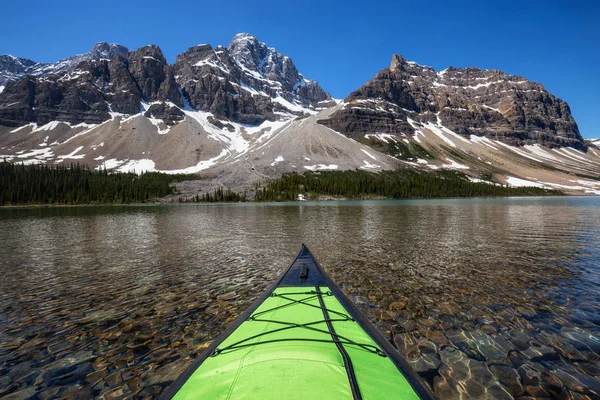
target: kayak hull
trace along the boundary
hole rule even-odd
[[[163,398],[186,399],[304,399],[324,398],[336,400],[357,399],[408,399],[433,398],[430,391],[393,348],[360,313],[324,272],[304,245],[298,256],[279,280],[235,321],[164,394]]]

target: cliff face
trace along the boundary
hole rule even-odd
[[[228,46],[213,48],[209,45],[198,45],[177,56],[174,66],[177,81],[192,107],[242,123],[258,124],[266,120],[276,120],[280,115],[289,113],[301,115],[307,110],[316,111],[334,104],[329,94],[323,91],[317,82],[309,80],[299,73],[291,59],[262,43],[254,36],[246,34],[237,34]]]
[[[368,133],[414,134],[416,124],[436,123],[466,137],[471,135],[488,137],[512,145],[540,144],[549,147],[568,146],[585,150],[586,145],[566,103],[546,91],[542,85],[500,71],[469,68],[460,69],[451,67],[439,72],[406,60],[399,55],[395,55],[389,68],[382,70],[372,79],[344,100],[346,106],[321,123],[347,135],[357,137]]]
[[[116,114],[132,115],[144,110],[146,116],[163,120],[166,124],[171,125],[183,119],[184,104],[194,109],[212,113],[214,117],[247,124],[259,124],[266,120],[274,121],[317,111],[334,104],[329,94],[323,91],[317,82],[309,80],[299,73],[290,58],[260,42],[253,35],[237,34],[227,48],[198,45],[177,56],[175,64],[169,65],[158,46],[152,45],[131,51],[117,44],[98,43],[90,52],[63,60],[53,64],[43,64],[11,56],[0,56],[0,75],[2,87],[0,91],[0,125],[21,126],[29,123],[44,124],[51,121],[94,124],[106,121]]]

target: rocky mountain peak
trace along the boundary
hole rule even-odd
[[[98,42],[92,49],[88,54],[90,59],[93,60],[107,59],[109,60],[117,56],[117,55],[126,56],[129,50],[124,46],[114,43]]]
[[[265,43],[260,43],[255,36],[245,33],[236,34],[228,46],[229,53],[234,60],[250,70],[260,72],[262,65],[262,61],[266,58],[269,51]]]
[[[30,69],[37,64],[36,62],[28,59],[16,57],[12,55],[0,55],[0,92],[3,90],[4,86],[10,82],[22,78],[26,73]]]
[[[176,78],[191,106],[231,120],[250,124],[259,123],[265,119],[274,120],[285,114],[298,114],[323,108],[329,105],[320,102],[331,101],[330,96],[322,90],[318,84],[303,77],[298,71],[290,58],[261,42],[255,36],[245,33],[236,34],[227,47],[218,46],[216,49],[209,45],[199,45],[191,47],[185,53],[178,55],[174,66]]]
[[[398,70],[402,70],[402,69],[405,64],[405,60],[401,55],[397,54],[393,55],[391,63],[389,68],[393,71]]]
[[[191,47],[185,52],[180,54],[176,56],[175,64],[180,65],[186,63],[193,65],[198,62],[204,60],[208,57],[213,55],[214,53],[212,46],[209,44],[200,44]]]
[[[156,45],[148,45],[135,50],[128,53],[130,54],[126,54],[132,62],[136,62],[144,60],[150,60],[146,62],[154,61],[164,65],[168,64],[163,54],[161,49]]]
[[[441,71],[406,60],[400,55],[394,55],[389,67],[382,70],[372,79],[345,99],[346,106],[322,122],[352,137],[377,132],[392,134],[412,134],[424,124],[434,124],[439,128],[448,129],[467,138],[472,135],[498,139],[512,145],[523,145],[539,143],[549,147],[558,146],[570,146],[585,150],[586,145],[571,114],[567,104],[546,91],[542,85],[518,76],[510,75],[498,70],[485,70],[477,68],[448,68]]]
[[[38,76],[47,76],[62,73],[69,73],[75,70],[80,63],[87,61],[109,60],[118,56],[127,57],[128,49],[124,46],[117,44],[111,44],[104,42],[99,42],[88,52],[63,59],[54,63],[40,63],[30,60],[17,57],[10,55],[0,56],[0,86],[6,86],[7,84],[21,79],[27,75]]]
[[[268,47],[265,43],[259,41],[255,36],[245,33],[241,33],[234,36],[228,47],[229,53],[233,60],[242,68],[243,72],[247,73],[256,78],[255,72],[278,85],[279,83],[288,92],[292,92],[297,84],[304,83],[304,79],[299,73],[290,57],[276,51],[276,49]]]
[[[14,55],[0,55],[0,71],[4,71],[16,73],[23,71],[32,66],[36,64],[36,62],[28,59],[12,56]]]

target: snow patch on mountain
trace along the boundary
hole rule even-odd
[[[509,185],[515,187],[537,187],[542,188],[547,187],[542,183],[530,180],[514,177],[510,176],[506,176],[506,180]]]
[[[79,146],[74,150],[70,153],[66,155],[58,155],[57,157],[59,160],[59,162],[68,159],[83,159],[85,156],[85,154],[76,154],[79,153],[83,148],[83,146]]]
[[[274,162],[269,165],[273,166],[277,165],[276,164],[284,161],[284,160],[283,156],[278,156],[274,161]]]
[[[304,168],[311,171],[315,171],[332,170],[336,170],[338,169],[338,165],[334,164],[327,165],[323,164],[319,164],[315,165],[306,165],[302,167]]]

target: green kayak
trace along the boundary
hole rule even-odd
[[[367,320],[324,272],[307,247],[303,245],[299,254],[283,275],[218,338],[205,351],[163,394],[163,398],[186,399],[260,399],[264,400],[303,399],[433,399],[430,390],[400,356],[392,346]]]

